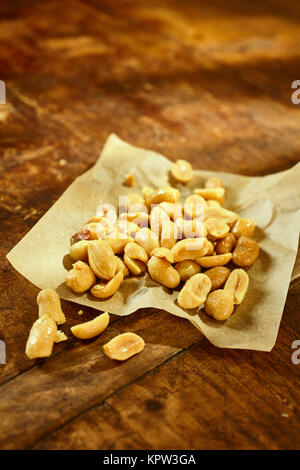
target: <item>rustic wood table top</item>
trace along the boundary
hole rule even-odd
[[[0,106],[0,217],[1,221],[0,334],[6,343],[7,365],[0,365],[0,448],[12,449],[300,449],[300,366],[292,363],[292,342],[300,338],[298,289],[290,289],[277,342],[271,353],[219,349],[210,344],[189,322],[155,309],[139,311],[125,318],[113,317],[111,324],[101,337],[84,344],[70,335],[69,341],[56,345],[51,359],[38,363],[27,359],[24,353],[28,333],[37,316],[36,297],[38,290],[12,268],[4,256],[29,230],[59,197],[74,179],[93,165],[108,135],[113,132],[131,143],[161,152],[171,159],[185,158],[198,168],[254,175],[263,175],[289,168],[300,161],[300,108],[291,103],[291,83],[300,77],[300,3],[294,0],[257,2],[238,0],[221,1],[173,0],[68,0],[64,1],[8,0],[0,3],[0,77],[7,85],[7,103]],[[101,346],[110,335],[129,330],[142,334],[147,344],[145,353],[119,365],[104,357]],[[67,317],[67,329],[78,322],[78,305],[63,301],[63,308]],[[85,307],[82,320],[92,319],[95,311]]]

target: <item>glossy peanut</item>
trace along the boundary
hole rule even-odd
[[[159,258],[153,255],[148,262],[148,270],[150,275],[153,280],[169,288],[175,288],[180,282],[180,275],[176,270],[169,262],[162,258]]]
[[[151,231],[157,235],[159,237],[161,233],[163,226],[170,224],[171,224],[171,221],[167,213],[159,206],[161,205],[156,205],[158,206],[153,207],[150,214],[150,225]]]
[[[138,225],[133,222],[126,220],[121,220],[123,219],[117,221],[117,230],[122,233],[130,237],[132,237],[134,238],[140,228]]]
[[[199,273],[201,271],[201,267],[195,262],[191,260],[185,260],[175,264],[174,268],[176,269],[180,276],[180,280],[184,282],[186,281],[194,275]]]
[[[220,239],[225,237],[228,233],[230,229],[230,227],[221,220],[216,218],[208,218],[205,222],[205,224],[208,234],[212,237],[216,239]]]
[[[195,194],[192,194],[185,199],[183,210],[184,210],[184,217],[187,218],[196,218],[203,217],[204,213],[204,208],[207,204],[206,205],[206,200],[202,197]]]
[[[203,221],[203,219],[199,218],[195,218],[191,220],[189,220],[182,218],[178,218],[175,222],[178,228],[179,238],[201,238],[206,236],[207,234],[207,230]]]
[[[195,260],[195,259],[203,256],[207,253],[208,249],[207,241],[204,237],[202,238],[192,238],[181,240],[173,246],[172,250],[174,257],[174,261],[177,262],[187,260]]]
[[[180,199],[180,194],[179,190],[176,189],[171,187],[168,187],[164,188],[154,190],[147,198],[148,205],[160,204],[161,202],[178,203]]]
[[[124,252],[124,261],[127,267],[131,273],[137,275],[141,274],[146,271],[147,266],[148,256],[146,250],[141,246],[134,242],[131,242],[126,245]]]
[[[204,186],[206,189],[217,188],[224,188],[224,185],[220,178],[216,177],[211,177],[206,181]]]
[[[81,261],[77,261],[77,262],[73,264],[73,268],[67,273],[65,280],[65,284],[69,287],[76,293],[82,293],[86,291],[92,287],[96,283],[96,278],[94,272],[87,263]]]
[[[220,290],[215,290],[208,295],[204,307],[206,313],[214,318],[219,321],[223,321],[229,318],[233,312],[234,306],[233,301],[231,295],[222,289],[218,289]]]
[[[187,161],[182,159],[178,159],[172,166],[171,171],[171,173],[175,180],[180,181],[178,182],[186,183],[192,179],[193,173],[192,165]]]
[[[123,276],[124,278],[130,275],[130,273],[127,267],[124,262],[120,257],[116,256],[117,264],[117,270],[116,272],[122,271],[123,272]]]
[[[115,231],[105,237],[104,239],[111,247],[115,255],[116,254],[123,254],[125,246],[130,242],[133,241],[133,238],[121,232]]]
[[[149,256],[151,256],[151,254],[154,249],[159,247],[159,239],[157,235],[148,228],[146,227],[140,229],[137,233],[135,237],[135,242],[139,245],[143,247]]]
[[[234,304],[238,305],[242,303],[246,294],[248,288],[249,282],[249,277],[247,273],[242,269],[234,269],[230,274],[225,284],[224,288],[231,296],[233,300]]]
[[[166,260],[167,261],[171,264],[175,263],[174,262],[174,256],[171,250],[167,248],[161,247],[157,247],[159,248],[155,248],[152,252],[152,255]]]
[[[114,251],[108,242],[104,240],[99,240],[90,243],[88,247],[88,256],[89,264],[94,273],[101,279],[109,280],[113,277],[116,271],[117,267],[117,263],[115,259]]]
[[[255,228],[255,224],[253,220],[246,218],[238,218],[238,219],[233,226],[231,230],[232,233],[238,238],[242,236],[245,236],[250,237],[253,235]]]
[[[214,290],[219,289],[224,286],[224,285],[230,274],[230,270],[227,268],[222,266],[219,266],[212,268],[205,271],[205,275],[209,277],[212,283],[211,291],[212,290]]]
[[[204,303],[212,285],[211,281],[208,277],[201,273],[196,274],[186,281],[178,296],[178,302],[179,306],[185,309],[190,309],[197,308]]]
[[[122,361],[126,360],[135,355],[139,353],[144,349],[145,345],[144,340],[139,336],[132,332],[128,332],[119,335],[115,337],[103,346],[104,353],[111,359],[116,360]]]
[[[26,345],[26,354],[29,359],[42,358],[50,356],[52,352],[54,341],[56,334],[57,330],[57,326],[54,320],[48,315],[44,314],[39,319],[35,321],[30,331],[28,339]]]
[[[99,282],[92,287],[90,291],[91,293],[94,297],[102,299],[110,297],[118,290],[122,282],[124,277],[122,269],[115,274],[113,278],[108,281],[103,280]]]
[[[204,211],[205,220],[212,217],[217,218],[221,220],[226,224],[230,226],[232,226],[235,222],[237,220],[238,216],[236,213],[223,208],[224,207],[206,207],[205,206]]]
[[[163,202],[159,204],[159,207],[164,210],[172,221],[174,221],[178,218],[182,218],[183,216],[183,207],[181,203],[173,203]]]
[[[229,233],[223,238],[218,240],[215,246],[215,250],[218,255],[224,254],[232,252],[236,244],[237,240],[233,233]]]
[[[81,240],[71,245],[70,250],[70,255],[73,261],[79,261],[79,260],[83,261],[87,261],[88,259],[88,255],[87,250],[89,242],[88,240]]]
[[[194,190],[194,193],[198,195],[198,196],[202,196],[205,199],[211,199],[219,201],[222,205],[224,199],[225,191],[225,189],[221,187],[216,187],[214,188],[198,188]]]
[[[259,255],[259,246],[257,242],[251,238],[245,236],[241,236],[238,240],[232,255],[232,260],[235,265],[240,266],[252,266],[257,259]]]
[[[101,314],[90,321],[79,324],[71,327],[72,334],[76,337],[80,339],[90,339],[102,333],[107,327],[109,323],[109,316],[108,312],[104,312],[106,313]]]
[[[65,323],[66,319],[61,307],[60,297],[59,297],[58,293],[53,290],[54,289],[46,288],[40,291],[37,297],[37,302],[39,309],[39,317],[47,315],[55,321],[58,325]]]
[[[176,224],[170,220],[169,220],[165,223],[164,223],[161,230],[160,245],[165,248],[170,249],[176,244],[178,237],[178,228]]]
[[[232,253],[225,253],[227,254],[220,255],[216,255],[206,256],[199,258],[196,259],[196,261],[201,267],[206,268],[211,268],[219,266],[223,266],[227,264],[231,259],[232,257]]]

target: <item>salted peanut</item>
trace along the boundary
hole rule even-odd
[[[87,261],[88,257],[87,249],[88,247],[89,241],[87,240],[81,240],[71,245],[70,250],[70,255],[73,261],[77,261],[79,260],[83,261]]]
[[[76,337],[80,339],[90,339],[102,333],[107,327],[109,323],[109,316],[108,312],[104,312],[90,321],[79,324],[71,327],[72,334]]]
[[[211,199],[219,201],[222,205],[224,199],[225,191],[225,189],[220,187],[215,187],[217,188],[198,188],[194,190],[194,193],[198,195],[203,197],[205,199]]]
[[[161,247],[165,248],[170,249],[176,244],[178,237],[178,228],[176,224],[170,220],[167,221],[167,222],[162,225],[161,233],[160,242]]]
[[[244,236],[250,237],[253,235],[255,228],[255,224],[253,220],[246,218],[239,218],[235,223],[232,228],[231,231],[236,237],[237,238]]]
[[[238,240],[232,255],[232,260],[235,265],[240,266],[251,266],[257,259],[259,255],[259,246],[257,242],[251,238],[245,236],[241,236]]]
[[[71,238],[71,245],[72,245],[81,240],[93,240],[98,239],[98,236],[95,230],[92,231],[88,228],[84,228],[86,229],[81,229],[80,231],[74,234]]]
[[[230,274],[230,270],[227,268],[222,266],[218,266],[205,271],[205,275],[209,277],[212,283],[211,291],[218,289],[220,289],[224,285]]]
[[[163,202],[159,204],[159,207],[165,211],[169,217],[171,219],[174,221],[178,218],[182,218],[183,214],[183,207],[181,203],[180,202],[176,203]]]
[[[190,309],[197,308],[204,303],[209,292],[211,288],[211,281],[208,277],[201,273],[193,275],[190,279],[188,279],[183,287],[180,292],[178,298],[178,302],[179,306],[185,309]]]
[[[149,215],[144,212],[136,211],[138,212],[125,212],[120,215],[119,220],[126,220],[132,222],[141,228],[144,227],[148,227],[149,223]]]
[[[195,218],[191,220],[189,220],[182,218],[178,218],[175,222],[178,228],[179,232],[178,238],[198,238],[205,237],[207,234],[207,230],[203,221],[203,219],[199,218]]]
[[[215,188],[224,188],[224,185],[220,178],[216,177],[211,177],[206,181],[204,186],[206,189]]]
[[[158,205],[154,207],[153,207],[150,214],[150,225],[151,231],[155,233],[158,236],[160,236],[162,229],[163,226],[170,223],[171,222],[169,217],[167,213]]]
[[[207,252],[205,256],[209,256],[215,254],[215,250],[214,245],[212,242],[207,239],[205,239],[205,244],[207,247]]]
[[[157,235],[148,228],[146,227],[140,229],[137,233],[135,237],[135,241],[136,243],[144,248],[149,256],[151,256],[151,254],[154,249],[159,247],[159,239]]]
[[[141,246],[134,242],[131,242],[126,245],[124,252],[124,261],[127,267],[131,273],[135,275],[139,275],[146,271],[147,267],[148,257],[146,250]]]
[[[96,279],[95,275],[93,271],[87,263],[81,261],[77,261],[77,262],[73,264],[73,268],[67,273],[65,280],[65,284],[69,287],[76,293],[82,293],[86,291],[92,287],[96,283]]]
[[[93,286],[90,291],[93,296],[101,299],[109,297],[113,295],[119,288],[123,280],[124,276],[123,271],[119,270],[110,281],[105,281],[103,280]]]
[[[157,247],[159,248],[155,248],[152,252],[152,255],[166,260],[167,261],[171,264],[175,263],[174,262],[174,256],[171,250],[167,248],[163,247]]]
[[[232,226],[236,220],[237,220],[238,216],[235,212],[230,211],[221,207],[217,208],[218,207],[205,207],[204,209],[204,213],[205,219],[212,218],[217,218],[221,220],[230,226]]]
[[[104,239],[111,247],[115,255],[116,254],[123,254],[125,246],[130,242],[133,241],[133,238],[121,232],[116,231],[104,237]]]
[[[135,177],[133,173],[130,173],[126,175],[124,179],[123,184],[126,186],[131,187],[133,186],[135,181]]]
[[[201,271],[201,267],[195,262],[191,260],[185,260],[175,264],[174,268],[177,270],[180,276],[180,280],[184,282],[186,281],[194,275],[199,273]]]
[[[231,252],[236,244],[236,238],[232,233],[228,233],[224,238],[218,240],[215,247],[216,254],[220,255],[223,254]]]
[[[106,233],[107,232],[106,225],[106,224],[101,221],[93,221],[95,222],[90,222],[86,224],[82,227],[82,231],[87,230],[90,232],[90,239],[92,240],[96,240],[103,237]]]
[[[144,198],[140,195],[135,193],[131,193],[129,194],[120,196],[119,199],[119,208],[127,210],[133,206],[144,206],[145,202]]]
[[[37,296],[37,302],[39,309],[39,317],[41,318],[42,316],[47,315],[55,321],[58,325],[65,323],[66,319],[61,307],[60,297],[59,297],[58,293],[53,290],[54,289],[46,288],[41,290]]]
[[[132,332],[128,332],[119,335],[115,337],[103,346],[104,353],[111,359],[115,360],[124,361],[135,355],[139,353],[144,349],[145,345],[144,340],[139,336]]]
[[[206,300],[204,307],[206,313],[216,319],[216,320],[223,321],[229,318],[233,312],[234,306],[232,298],[229,293],[224,290],[220,289],[219,290],[215,290],[209,294]]]
[[[242,269],[234,269],[230,274],[225,284],[224,288],[231,296],[233,300],[234,304],[238,305],[242,303],[246,294],[248,288],[249,282],[249,277],[247,273]]]
[[[184,217],[187,218],[196,218],[203,217],[204,213],[204,208],[207,204],[206,205],[206,200],[201,196],[195,195],[197,194],[192,194],[185,199],[184,204]]]
[[[90,266],[93,271],[99,278],[107,280],[111,279],[114,275],[116,271],[117,267],[117,262],[115,259],[114,252],[112,248],[108,242],[104,240],[98,240],[90,243],[88,247],[88,258]]]
[[[30,331],[26,346],[25,353],[29,359],[42,358],[50,356],[52,352],[54,341],[56,334],[57,330],[57,326],[55,322],[52,318],[45,314],[35,321]]]
[[[232,253],[225,253],[227,254],[219,255],[215,255],[200,257],[196,259],[196,261],[201,267],[206,268],[211,268],[219,266],[223,266],[227,264],[231,259],[232,257]]]
[[[172,249],[172,252],[174,256],[174,262],[178,262],[186,260],[194,260],[201,257],[206,255],[208,250],[208,246],[205,238],[204,237],[200,238],[190,238],[181,240],[174,245]]]
[[[230,227],[221,220],[216,218],[209,218],[205,220],[205,225],[209,235],[214,238],[217,239],[221,239],[225,237],[228,233],[230,229]]]
[[[68,338],[65,334],[65,333],[60,330],[57,330],[54,340],[55,343],[59,343],[67,340]]]
[[[180,181],[178,182],[186,183],[192,179],[193,173],[192,165],[187,161],[182,159],[178,159],[172,166],[171,171],[171,173],[175,180]]]
[[[212,199],[209,199],[205,202],[207,202],[207,206],[213,208],[221,208],[222,206],[220,202]]]
[[[134,238],[137,232],[139,231],[140,227],[136,224],[133,222],[132,222],[125,220],[119,220],[117,223],[117,228],[119,232],[126,234],[126,235]]]
[[[110,221],[115,223],[117,219],[117,211],[114,205],[112,204],[106,203],[102,203],[97,207],[96,212],[96,216],[99,217],[103,217]]]
[[[154,191],[154,189],[148,186],[144,186],[142,189],[142,194],[146,205],[149,206],[151,205],[150,198],[150,197]]]
[[[178,203],[180,199],[180,194],[179,190],[171,187],[166,187],[164,188],[156,189],[148,196],[147,201],[150,206],[156,204],[160,204],[161,202]]]
[[[152,256],[148,263],[148,270],[150,275],[153,280],[169,288],[175,288],[180,282],[180,276],[176,269],[174,269],[172,265],[167,261],[165,259],[154,256]]]
[[[116,255],[117,265],[117,272],[122,271],[123,275],[124,278],[130,275],[130,273],[127,267],[123,261],[122,259],[117,256]]]

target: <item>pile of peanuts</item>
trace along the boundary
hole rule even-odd
[[[153,280],[170,289],[180,288],[177,300],[179,306],[184,309],[196,309],[204,304],[205,312],[217,320],[227,320],[233,312],[234,306],[243,302],[249,283],[248,273],[244,270],[255,262],[259,255],[259,247],[256,241],[252,238],[255,228],[254,222],[224,208],[225,189],[221,180],[215,177],[207,180],[202,188],[197,188],[182,203],[179,189],[170,186],[157,189],[143,187],[141,194],[132,193],[119,198],[119,214],[113,205],[103,203],[97,208],[96,216],[89,220],[71,239],[70,256],[74,262],[73,267],[67,274],[65,282],[75,293],[82,293],[88,291],[96,298],[105,299],[113,295],[127,276],[140,276],[147,271]],[[172,179],[183,184],[191,180],[193,173],[191,165],[183,160],[178,160],[171,169]],[[134,186],[134,175],[127,175],[125,179],[127,186]]]

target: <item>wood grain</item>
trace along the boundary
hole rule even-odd
[[[0,267],[0,338],[5,340],[7,348],[7,365],[0,365],[0,448],[7,448],[217,448],[300,448],[299,393],[297,389],[300,367],[291,363],[291,343],[300,337],[297,319],[299,296],[296,282],[289,295],[277,343],[272,353],[220,350],[212,346],[189,323],[162,312],[149,310],[136,313],[125,319],[114,317],[104,336],[82,345],[76,338],[57,345],[50,360],[37,364],[25,358],[24,350],[29,328],[37,316],[36,299],[38,289],[30,284],[8,264],[4,256],[28,231],[56,200],[74,179],[94,163],[109,133],[114,132],[131,143],[162,152],[171,159],[186,158],[197,168],[261,175],[289,168],[300,160],[300,108],[291,103],[291,82],[299,77],[300,5],[292,0],[259,2],[237,0],[204,2],[168,0],[144,2],[140,0],[65,0],[63,7],[59,0],[10,0],[0,4],[0,78],[7,84],[7,105],[0,105],[0,218],[1,222]],[[117,332],[130,330],[142,333],[148,344],[143,354],[118,367],[103,357],[101,344]],[[65,332],[78,321],[78,306],[62,302],[68,320]],[[85,309],[83,320],[93,318],[93,309]]]

